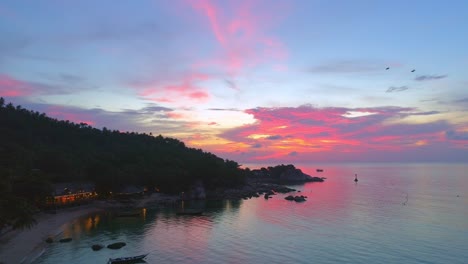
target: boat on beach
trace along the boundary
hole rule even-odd
[[[114,264],[129,263],[136,263],[143,260],[149,253],[145,254],[136,256],[129,257],[113,258],[109,258],[108,262],[106,263],[110,264]]]

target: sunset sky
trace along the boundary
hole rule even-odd
[[[202,149],[243,164],[264,164],[318,162],[378,162],[468,161],[468,1],[319,1],[235,0],[231,1],[179,0],[128,1],[1,0],[0,7],[0,95],[8,102],[45,113],[55,118],[87,123],[95,127],[149,133],[178,138],[188,146]]]

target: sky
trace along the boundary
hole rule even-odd
[[[308,1],[252,0],[173,0],[132,1],[94,0],[71,1],[67,0],[1,0],[0,8],[0,94],[7,102],[47,114],[52,117],[114,130],[138,132],[177,138],[190,147],[199,148],[242,164],[259,164],[337,162],[468,162],[468,1],[363,1],[312,0]]]

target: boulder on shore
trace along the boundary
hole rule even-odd
[[[60,243],[64,243],[72,241],[72,238],[68,237],[69,238],[64,238],[59,240]]]
[[[53,239],[50,237],[49,237],[44,241],[47,243],[53,243]]]
[[[112,249],[119,249],[125,246],[127,244],[124,242],[117,242],[112,244],[111,244],[107,246],[107,248]]]
[[[285,198],[285,199],[290,201],[294,200],[294,196],[290,195],[286,197]]]
[[[91,247],[93,251],[97,251],[101,250],[104,246],[105,245],[97,244],[93,244],[95,245],[91,245],[93,246]]]

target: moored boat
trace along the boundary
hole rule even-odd
[[[141,255],[129,257],[114,258],[110,258],[109,257],[108,264],[113,264],[130,263],[134,263],[140,261],[141,261],[149,254],[144,254],[142,255]]]

